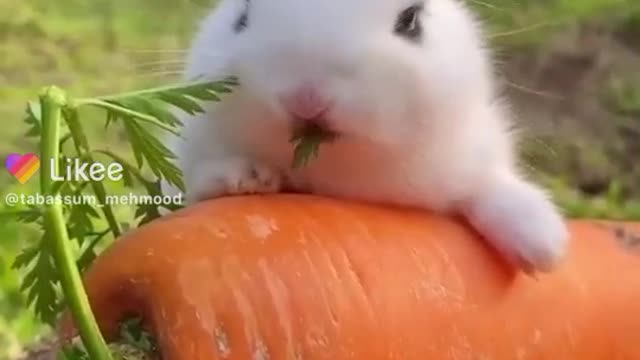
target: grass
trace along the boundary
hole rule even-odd
[[[11,152],[36,151],[36,144],[23,136],[26,130],[21,121],[25,99],[34,99],[42,85],[57,84],[70,91],[72,95],[92,96],[153,86],[166,82],[179,70],[182,53],[196,24],[195,19],[204,13],[208,1],[184,0],[98,0],[89,2],[77,0],[23,0],[0,2],[0,14],[12,14],[0,17],[0,118],[3,124],[0,130],[0,158]],[[562,30],[562,26],[591,21],[596,21],[612,27],[640,27],[640,3],[636,0],[530,0],[526,1],[494,0],[490,9],[476,1],[488,20],[496,44],[505,49],[542,48],[553,33]],[[9,268],[19,249],[36,240],[36,231],[6,223],[0,223],[0,359],[9,358],[21,344],[31,340],[44,329],[25,308],[25,300],[19,289],[19,275]],[[606,194],[591,199],[574,190],[569,181],[555,177],[545,181],[553,191],[554,196],[569,215],[575,217],[603,217],[621,219],[640,219],[640,202],[625,200],[613,183]],[[637,112],[640,104],[637,84],[622,80],[603,90],[608,104],[618,109]],[[90,113],[83,115],[91,142],[115,151],[121,150],[126,143],[118,132],[105,137],[101,119]],[[0,176],[0,198],[11,192],[34,192],[39,186],[37,178],[21,186],[4,170]],[[118,184],[107,184],[113,192],[125,192]],[[131,208],[117,207],[116,212],[130,213]]]
[[[607,24],[615,27],[640,21],[640,4],[635,0],[553,0],[549,1],[531,0],[516,1],[506,0],[479,1],[469,0],[481,11],[485,18],[489,19],[488,24],[495,42],[499,45],[510,48],[535,47],[543,46],[550,36],[568,26],[589,22],[597,22]]]

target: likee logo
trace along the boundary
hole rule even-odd
[[[24,155],[13,153],[6,158],[5,164],[6,168],[21,184],[25,184],[40,168],[40,161],[38,157],[33,153],[29,153]]]

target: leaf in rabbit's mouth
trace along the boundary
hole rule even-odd
[[[319,153],[319,148],[322,143],[326,143],[334,141],[338,136],[339,134],[320,125],[321,122],[313,122],[294,129],[290,142],[294,144],[294,154],[292,163],[292,167],[295,169],[303,167],[307,165],[311,159],[317,157]]]

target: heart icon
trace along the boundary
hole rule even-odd
[[[5,165],[6,169],[13,175],[14,175],[21,184],[25,184],[38,170],[40,166],[40,161],[38,157],[33,153],[29,153],[24,155],[13,153],[6,158]]]

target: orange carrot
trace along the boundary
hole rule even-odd
[[[570,221],[573,240],[568,258],[555,273],[541,275],[537,281],[512,270],[469,228],[456,219],[445,218],[413,210],[374,206],[303,195],[277,195],[218,199],[179,212],[130,233],[99,257],[85,278],[96,316],[107,336],[114,337],[117,322],[131,311],[143,316],[156,336],[165,360],[278,359],[379,360],[470,359],[629,360],[640,359],[640,252],[633,252],[633,241],[640,241],[640,224]]]

